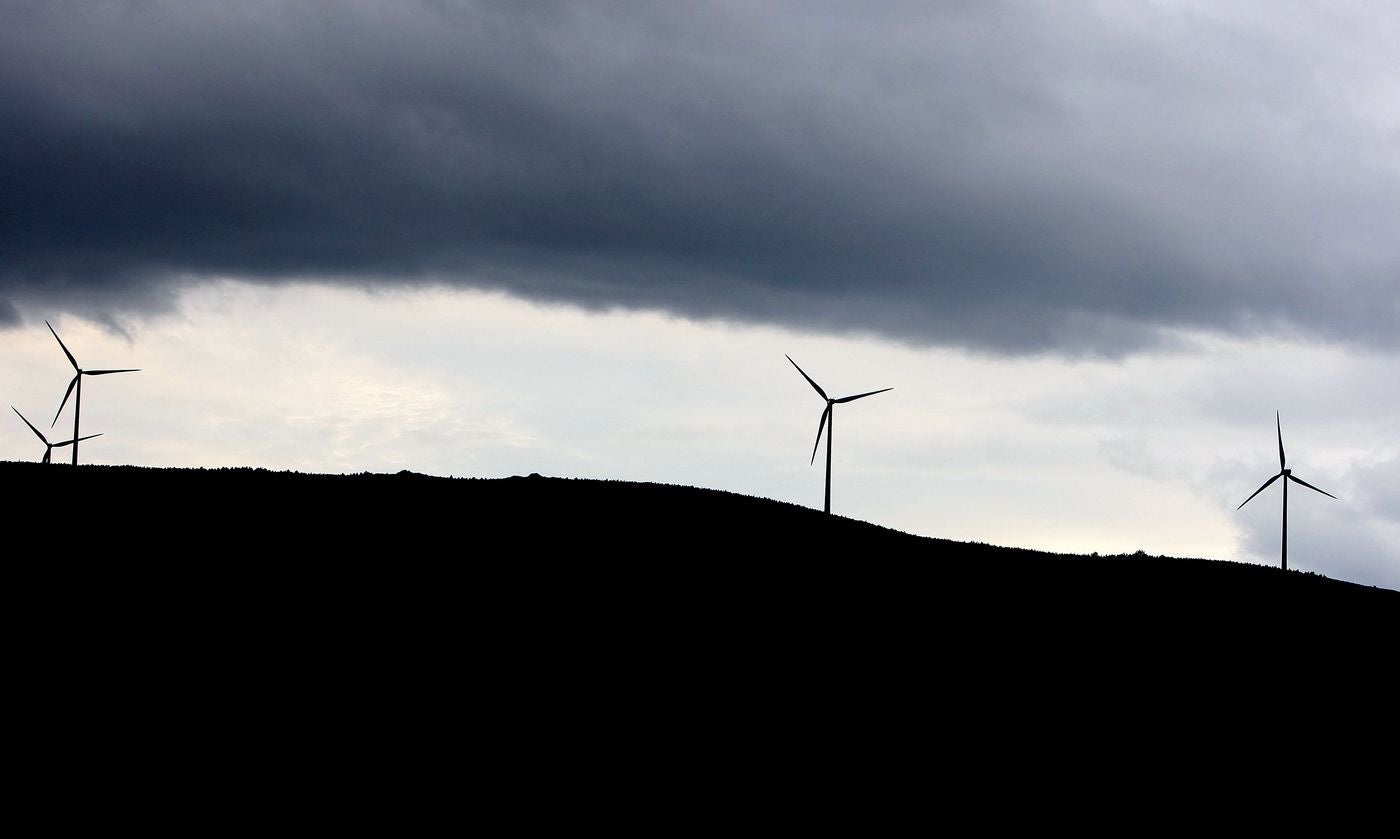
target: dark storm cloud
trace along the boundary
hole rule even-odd
[[[878,332],[907,340],[1005,350],[1115,351],[1154,341],[1157,328],[1296,329],[1301,335],[1394,346],[1399,324],[1400,113],[1391,48],[1400,16],[1388,7],[1305,12],[1275,4],[1235,7],[1233,20],[1202,11],[1025,3],[576,3],[135,3],[4,3],[0,50],[0,292],[24,304],[155,306],[172,285],[214,275],[380,282],[454,282],[592,306],[656,306],[684,314]]]

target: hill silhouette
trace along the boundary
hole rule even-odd
[[[963,678],[986,667],[1042,667],[1080,660],[1100,679],[1102,668],[1174,660],[1181,666],[1235,670],[1241,662],[1285,664],[1301,647],[1323,656],[1395,635],[1400,623],[1400,593],[1272,567],[1190,558],[1064,555],[916,536],[782,502],[684,486],[532,476],[497,479],[443,478],[413,474],[318,475],[253,469],[171,469],[2,463],[0,477],[11,494],[11,530],[38,532],[14,578],[50,632],[104,634],[116,627],[159,634],[162,647],[188,636],[269,645],[270,661],[284,658],[283,639],[326,636],[327,651],[393,647],[399,657],[448,657],[468,625],[491,637],[490,655],[526,650],[555,657],[564,649],[631,650],[650,658],[700,650],[725,650],[731,666],[765,667],[823,656],[898,669],[928,661]]]
[[[412,473],[323,475],[253,469],[162,469],[122,466],[46,466],[34,463],[2,463],[0,471],[20,520],[64,522],[63,549],[86,557],[129,551],[144,563],[179,561],[193,574],[201,563],[279,563],[284,574],[309,564],[454,562],[459,573],[510,576],[547,569],[554,582],[580,575],[579,583],[599,585],[612,573],[629,589],[644,582],[736,598],[773,586],[809,597],[844,598],[846,610],[875,598],[903,606],[964,612],[973,608],[1104,612],[1129,603],[1132,611],[1180,607],[1234,614],[1285,612],[1301,599],[1313,610],[1396,609],[1400,593],[1256,565],[1189,558],[1069,555],[921,537],[783,502],[687,486],[532,476],[497,479],[443,478]]]
[[[1169,771],[1154,755],[1247,746],[1266,756],[1283,721],[1300,712],[1335,724],[1363,698],[1387,696],[1400,594],[1272,568],[1200,559],[1068,556],[919,537],[793,505],[710,490],[642,483],[525,477],[485,480],[374,474],[331,476],[247,469],[164,469],[0,463],[9,502],[12,717],[33,723],[44,739],[25,766],[32,777],[61,777],[77,755],[96,760],[112,809],[159,776],[165,796],[210,809],[252,779],[276,779],[259,801],[318,801],[340,815],[362,812],[344,802],[347,789],[384,803],[455,799],[459,764],[483,770],[483,788],[506,808],[529,813],[542,789],[569,812],[597,812],[619,783],[663,809],[718,778],[756,792],[782,785],[870,796],[923,796],[930,762],[956,781],[949,795],[987,795],[989,780],[1027,765],[1053,791],[1063,762],[1096,753],[1110,775],[1117,766]],[[1335,728],[1290,725],[1289,749],[1330,738]],[[417,806],[391,806],[377,816],[400,828]]]

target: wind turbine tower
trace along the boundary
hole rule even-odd
[[[821,416],[818,433],[814,445],[811,462],[815,462],[815,455],[825,428],[827,441],[824,512],[830,515],[832,444],[832,437],[834,429],[834,405],[851,402],[869,396],[889,391],[894,388],[887,388],[839,398],[830,398],[823,389],[792,360],[790,356],[785,356],[825,402],[826,406]]]
[[[1288,486],[1289,480],[1334,499],[1337,497],[1312,485],[1292,474],[1292,470],[1287,468],[1284,448],[1281,436],[1281,421],[1276,410],[1276,428],[1278,436],[1278,449],[1280,464],[1280,472],[1272,477],[1243,502],[1239,505],[1238,510],[1278,479],[1283,477],[1282,549],[1281,568],[1287,571],[1287,551],[1288,543],[1287,539],[1288,503]]]
[[[138,372],[140,369],[119,369],[85,370],[80,367],[71,353],[51,325],[44,321],[60,345],[75,371],[75,375],[71,381],[51,426],[54,426],[69,397],[76,387],[77,393],[75,401],[74,426],[72,445],[72,465],[78,465],[78,443],[85,438],[79,436],[81,398],[83,377],[129,372]]]

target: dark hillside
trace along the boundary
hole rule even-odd
[[[29,751],[28,778],[64,777],[80,754],[119,809],[159,776],[162,797],[198,806],[214,790],[240,791],[267,778],[292,801],[325,800],[342,818],[360,810],[341,791],[361,788],[370,801],[455,798],[463,777],[513,812],[534,813],[541,787],[570,815],[615,799],[617,783],[657,806],[722,779],[766,798],[783,787],[911,797],[949,781],[982,797],[1028,765],[1057,784],[1061,763],[1097,751],[1105,766],[1175,766],[1154,756],[1271,742],[1278,727],[1261,721],[1301,711],[1326,722],[1326,738],[1362,698],[1387,696],[1400,594],[1267,568],[1196,559],[1071,557],[922,538],[773,501],[678,486],[540,478],[478,480],[399,475],[319,476],[249,470],[170,470],[0,463],[9,502],[6,591],[12,718],[43,746]],[[36,786],[57,808],[66,786]],[[418,808],[405,805],[386,815],[398,827]]]
[[[824,656],[846,657],[859,668],[979,668],[1012,660],[1039,667],[1090,661],[1094,667],[1209,666],[1225,670],[1279,664],[1302,649],[1321,662],[1340,650],[1400,635],[1400,593],[1279,569],[1203,559],[1067,556],[918,537],[792,505],[723,492],[668,485],[530,477],[490,480],[437,478],[413,474],[329,476],[247,469],[185,470],[3,463],[0,468],[24,558],[14,576],[22,607],[42,610],[44,624],[58,632],[145,626],[171,644],[188,638],[317,642],[326,651],[384,647],[403,659],[453,655],[467,632],[487,658],[523,649],[548,657],[573,648],[606,658],[622,649],[664,659],[700,650],[727,652],[726,666],[782,667]]]
[[[1310,610],[1382,612],[1400,609],[1400,593],[1331,580],[1318,575],[1201,559],[1071,556],[919,537],[785,503],[722,492],[670,485],[532,477],[487,480],[438,478],[409,473],[330,476],[248,469],[186,470],[4,463],[0,470],[19,520],[60,532],[60,555],[85,561],[122,556],[124,565],[170,568],[199,579],[219,568],[260,569],[295,579],[312,571],[374,569],[401,584],[420,579],[435,594],[455,580],[486,579],[548,587],[577,585],[595,597],[668,590],[673,598],[735,603],[763,595],[775,609],[832,608],[832,614],[887,614],[892,610],[997,614],[1012,608],[1072,617],[1125,609],[1169,614],[1282,613],[1305,603]]]

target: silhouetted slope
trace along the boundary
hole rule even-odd
[[[586,567],[596,580],[612,572],[674,586],[713,587],[740,598],[748,585],[780,585],[843,598],[878,597],[901,603],[917,596],[942,607],[967,610],[969,602],[1006,598],[1103,610],[1121,602],[1260,609],[1277,598],[1307,598],[1318,603],[1395,609],[1400,593],[1253,565],[1195,559],[1073,556],[919,537],[799,506],[718,491],[659,484],[529,477],[487,480],[441,478],[412,474],[313,475],[252,469],[161,469],[3,463],[0,472],[27,520],[60,528],[65,549],[83,548],[96,557],[120,547],[147,561],[276,563],[286,565],[372,561],[407,567],[430,560],[449,563],[461,573],[571,575]]]
[[[1109,775],[1125,769],[1178,773],[1179,761],[1270,746],[1285,718],[1302,712],[1329,739],[1359,698],[1388,696],[1400,594],[1274,569],[1205,560],[1070,557],[921,538],[787,504],[679,486],[557,479],[452,480],[411,475],[316,476],[251,470],[175,470],[0,463],[0,479],[12,500],[6,585],[12,717],[44,740],[23,765],[56,807],[70,800],[69,786],[51,783],[79,763],[109,791],[102,818],[152,796],[192,807],[204,821],[248,803],[317,802],[317,824],[325,813],[401,829],[427,799],[458,804],[463,784],[511,813],[611,814],[666,810],[667,825],[694,809],[713,814],[801,787],[797,816],[831,824],[823,798],[923,801],[931,788],[957,800],[999,799],[1009,774],[1042,791],[1081,782],[1077,761],[1094,754]],[[363,814],[360,798],[386,804],[377,823]],[[1288,723],[1290,756],[1308,726]],[[1114,782],[1135,788],[1145,776],[1128,773]]]

